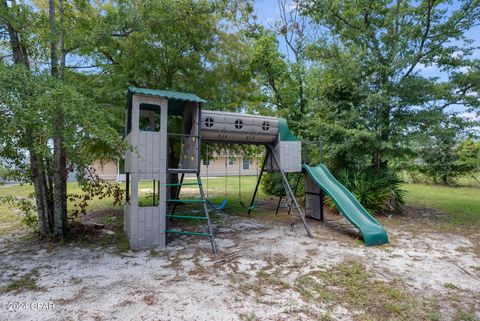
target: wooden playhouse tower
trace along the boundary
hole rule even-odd
[[[216,252],[209,217],[204,198],[204,193],[199,174],[200,164],[199,152],[200,148],[199,123],[200,115],[200,105],[205,101],[195,95],[161,90],[153,90],[129,87],[126,114],[125,139],[133,148],[125,153],[126,191],[126,201],[124,205],[124,228],[128,236],[132,249],[159,247],[166,247],[166,233],[193,234],[209,237],[212,243],[213,251]],[[197,174],[197,183],[184,183],[199,185],[201,199],[189,201],[202,203],[205,215],[202,219],[207,220],[208,233],[185,232],[167,229],[166,219],[170,217],[185,218],[189,217],[166,213],[170,204],[179,201],[166,193],[169,186],[181,186],[184,182],[174,183],[169,183],[169,174],[182,174],[182,178],[185,173]],[[153,182],[153,198],[146,204],[139,199],[139,184],[143,181]],[[169,162],[169,140],[178,140],[181,147],[181,154],[177,157],[180,161],[176,163]],[[169,123],[173,128],[168,129]]]

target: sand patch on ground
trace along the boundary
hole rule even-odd
[[[93,245],[82,247],[72,244],[50,249],[45,245],[32,245],[26,248],[2,240],[0,250],[0,286],[33,270],[37,271],[37,284],[43,290],[0,293],[0,302],[54,302],[54,309],[39,311],[21,308],[15,311],[0,310],[0,320],[249,320],[321,320],[327,316],[333,320],[353,320],[359,312],[346,304],[304,300],[296,285],[300,276],[308,275],[312,271],[327,270],[348,259],[361,261],[376,279],[388,282],[401,279],[411,293],[443,300],[455,295],[459,301],[480,312],[478,296],[480,292],[480,262],[475,252],[467,250],[475,246],[467,236],[429,232],[412,234],[393,227],[388,228],[391,244],[379,247],[366,247],[341,228],[346,223],[337,217],[326,224],[310,221],[315,238],[309,239],[301,225],[290,227],[288,221],[272,223],[262,219],[226,217],[224,225],[216,227],[217,243],[220,253],[216,256],[211,255],[208,239],[178,237],[166,248],[153,253],[149,251],[129,252],[123,256]],[[451,306],[446,305],[442,309],[442,319],[449,320],[452,316]]]

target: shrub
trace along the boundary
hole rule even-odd
[[[404,192],[400,187],[402,182],[398,174],[387,170],[360,169],[352,170],[343,169],[338,172],[337,178],[359,201],[371,214],[377,214],[387,212],[401,213],[402,209]],[[329,207],[337,211],[335,205],[331,199],[327,197],[326,202]]]
[[[271,173],[265,173],[262,178],[261,185],[262,189],[267,195],[278,196],[285,195],[284,186],[283,188],[282,178],[281,174],[277,172]],[[296,191],[296,196],[300,196],[303,195],[304,185],[303,174],[298,183],[297,193]],[[298,174],[290,175],[288,179],[292,190],[294,190],[297,183]]]
[[[397,173],[392,171],[384,170],[362,169],[350,170],[344,169],[339,171],[336,176],[339,181],[349,190],[370,213],[375,214],[386,212],[400,213],[402,210],[404,192],[400,187],[402,181]],[[262,179],[262,189],[267,195],[279,196],[284,193],[281,174],[279,173],[265,173]],[[302,174],[297,191],[296,196],[303,196],[304,192],[304,182]],[[297,181],[297,175],[291,175],[288,180],[293,190]],[[326,197],[326,205],[338,212],[333,201],[328,197]]]
[[[5,177],[6,175],[7,177],[8,171],[8,170],[2,166],[0,164],[0,179]]]

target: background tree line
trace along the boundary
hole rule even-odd
[[[475,46],[464,34],[479,25],[480,3],[476,0],[457,1],[333,1],[278,1],[279,17],[269,25],[258,21],[252,1],[160,0],[113,1],[63,0],[11,1],[0,0],[0,156],[9,170],[5,175],[35,185],[35,207],[42,237],[63,238],[68,231],[68,218],[79,209],[67,209],[67,199],[85,202],[95,194],[115,195],[118,201],[121,197],[120,187],[101,183],[88,168],[94,159],[114,159],[121,156],[126,147],[122,141],[125,96],[128,85],[193,92],[210,101],[208,108],[251,112],[286,117],[294,131],[303,139],[324,141],[326,163],[348,184],[363,177],[363,191],[390,197],[378,198],[383,205],[401,201],[397,172],[404,169],[424,174],[437,183],[450,184],[458,175],[479,170],[478,124],[480,73],[480,60],[474,58]],[[69,173],[75,171],[86,193],[82,196],[68,194],[66,180]],[[427,77],[419,71],[425,66],[434,66],[444,73],[443,79]],[[384,182],[383,193],[366,187],[380,181]],[[464,111],[475,116],[470,119],[463,118]]]

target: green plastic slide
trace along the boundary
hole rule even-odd
[[[344,217],[360,231],[367,246],[374,245],[379,245],[388,243],[388,238],[387,233],[383,226],[372,216],[365,209],[353,195],[350,191],[349,191],[339,182],[335,178],[323,164],[312,167],[305,164],[302,166],[306,172],[312,179],[318,187],[319,187],[333,200],[337,207]]]

